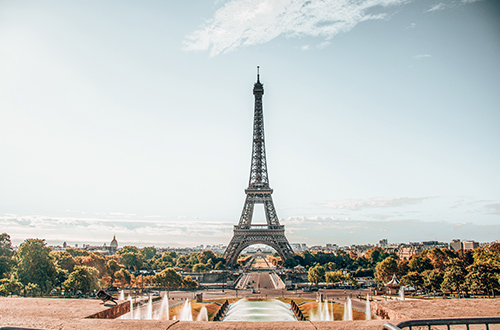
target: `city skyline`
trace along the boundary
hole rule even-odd
[[[305,243],[309,245],[373,243],[385,237],[392,242],[463,239],[485,242],[500,238],[500,156],[498,152],[500,113],[500,73],[499,6],[492,0],[407,1],[403,0],[347,1],[248,1],[242,0],[168,4],[156,1],[87,2],[57,1],[36,2],[24,0],[0,2],[0,151],[0,227],[11,236],[15,245],[30,237],[44,238],[51,244],[108,242],[110,237],[139,246],[173,246],[228,243],[239,218],[248,181],[252,133],[253,103],[252,89],[258,64],[265,90],[263,98],[268,168],[277,214],[290,243]],[[263,211],[253,218],[263,221]]]

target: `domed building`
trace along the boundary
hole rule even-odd
[[[115,235],[114,235],[109,247],[110,254],[115,254],[118,249],[118,243],[116,239]]]

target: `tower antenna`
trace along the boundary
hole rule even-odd
[[[260,69],[259,71],[260,67],[261,66],[257,66],[257,81],[260,82],[260,78],[259,80],[260,76]]]

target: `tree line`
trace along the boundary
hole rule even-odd
[[[74,294],[79,291],[85,293],[113,286],[122,287],[126,286],[139,288],[154,287],[169,289],[188,288],[194,288],[199,285],[190,276],[182,277],[178,272],[183,271],[203,272],[215,269],[225,269],[225,260],[211,251],[205,251],[188,255],[179,255],[174,252],[166,252],[159,255],[154,247],[147,247],[140,249],[133,246],[126,246],[117,251],[115,255],[106,255],[96,252],[90,252],[82,249],[68,248],[63,252],[52,251],[43,239],[27,239],[20,245],[18,250],[14,251],[10,238],[6,232],[0,235],[0,295],[12,295],[35,296],[47,295],[54,290],[63,290]],[[143,275],[139,270],[146,270]]]
[[[357,284],[356,277],[373,275],[380,283],[388,283],[395,274],[402,285],[409,285],[423,292],[470,293],[478,293],[493,296],[500,290],[500,243],[495,243],[489,246],[480,247],[473,250],[464,250],[454,251],[444,248],[435,248],[423,251],[412,256],[410,260],[402,260],[394,253],[389,254],[380,248],[374,248],[370,250],[363,256],[358,256],[353,253],[347,253],[340,251],[335,254],[318,252],[314,253],[306,251],[285,261],[285,265],[291,266],[302,265],[308,269],[308,280],[312,283],[326,282],[328,284],[334,283]]]

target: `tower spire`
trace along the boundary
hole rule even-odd
[[[259,75],[260,71],[259,73],[260,66],[257,66],[257,83],[260,83],[260,73]]]

